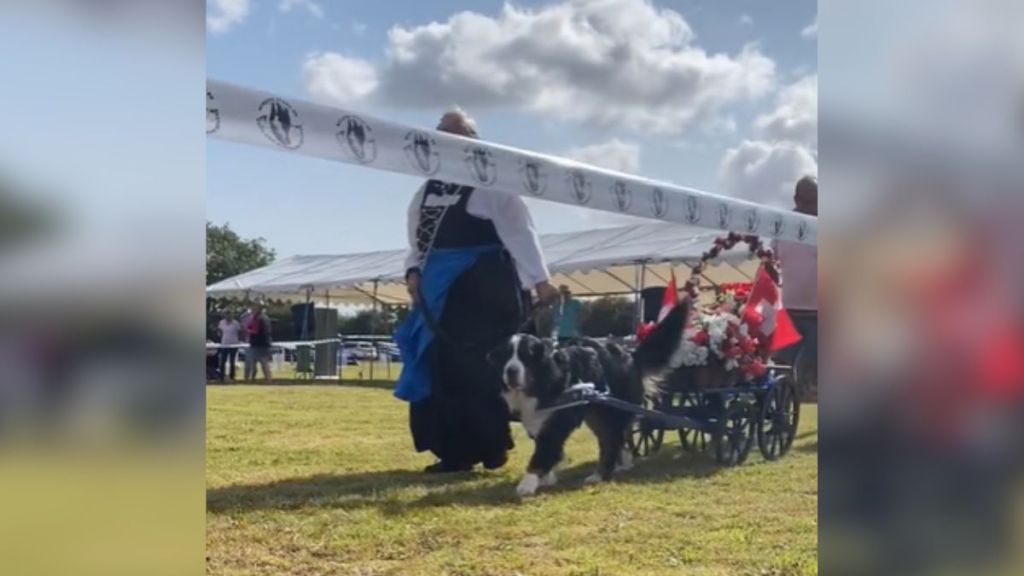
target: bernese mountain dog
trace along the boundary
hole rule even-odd
[[[667,316],[632,354],[617,344],[578,339],[559,347],[529,334],[516,334],[490,353],[489,359],[501,372],[502,394],[513,418],[518,418],[535,444],[525,475],[516,490],[520,497],[532,496],[540,487],[553,485],[556,481],[554,469],[563,458],[565,441],[585,422],[597,438],[599,450],[597,470],[585,480],[589,483],[610,480],[615,471],[631,468],[632,456],[626,444],[627,434],[633,419],[632,413],[598,404],[591,404],[548,410],[571,386],[587,383],[617,399],[640,405],[648,398],[654,398],[665,380],[681,363],[681,349],[689,306],[685,300]]]

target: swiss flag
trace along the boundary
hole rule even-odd
[[[676,278],[673,270],[672,269],[671,279],[665,290],[661,307],[657,318],[657,322],[660,323],[678,303],[678,292]]]
[[[676,278],[673,270],[670,282],[665,290],[661,307],[657,318],[657,322],[653,322],[639,325],[637,332],[637,342],[643,342],[652,333],[657,325],[670,313],[672,309],[678,305],[678,292]]]
[[[748,301],[742,312],[743,318],[750,325],[752,331],[758,331],[766,342],[768,352],[773,353],[799,342],[801,338],[786,310],[783,306],[781,290],[771,278],[762,265],[758,271],[750,293]]]

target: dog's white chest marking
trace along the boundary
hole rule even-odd
[[[531,438],[536,438],[542,429],[549,413],[542,413],[537,410],[537,399],[526,395],[520,390],[513,390],[502,393],[504,398],[509,407],[511,412],[518,415],[523,426]]]

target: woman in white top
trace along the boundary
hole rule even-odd
[[[230,380],[235,381],[235,365],[238,352],[238,348],[234,346],[240,343],[241,339],[240,335],[242,328],[241,324],[234,318],[234,314],[228,310],[218,324],[218,331],[220,335],[220,343],[224,346],[231,346],[219,348],[220,360],[220,364],[221,382],[225,382],[226,377],[230,374]]]
[[[470,470],[479,463],[490,469],[502,466],[512,445],[507,406],[500,396],[500,379],[485,357],[498,343],[520,329],[531,306],[529,290],[534,289],[542,302],[557,299],[530,215],[520,196],[430,179],[415,195],[408,211],[409,247],[406,281],[415,306],[395,336],[403,358],[403,369],[394,395],[410,403],[410,425],[416,450],[433,452],[439,461],[427,468],[428,473]],[[459,110],[444,115],[437,129],[475,139],[475,123]],[[473,161],[488,162],[486,156]]]

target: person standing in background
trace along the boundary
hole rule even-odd
[[[255,363],[253,360],[253,352],[248,348],[243,351],[244,358],[243,369],[243,380],[246,382],[251,382],[255,380]],[[240,318],[240,323],[242,328],[240,332],[240,337],[242,341],[248,343],[249,339],[248,328],[252,320],[253,313],[250,307]]]
[[[262,368],[265,384],[272,384],[272,379],[270,365],[270,361],[272,338],[272,328],[270,318],[266,315],[262,303],[257,303],[254,307],[252,316],[247,327],[249,338],[249,352],[252,356],[254,364],[258,365]],[[256,370],[254,366],[252,375],[255,380]]]
[[[235,346],[240,343],[241,339],[242,325],[234,318],[234,314],[229,310],[225,314],[218,324],[217,329],[220,336],[220,343],[223,347],[218,350],[219,354],[219,363],[221,375],[221,383],[225,382],[229,377],[231,381],[235,381],[235,366],[237,358],[238,350]]]
[[[554,320],[555,332],[553,336],[560,344],[564,344],[580,336],[579,327],[580,314],[582,309],[582,303],[573,297],[570,288],[566,285],[560,285],[559,290],[560,298],[554,314]]]
[[[817,394],[817,245],[786,241],[775,241],[773,246],[780,262],[783,286],[783,302],[796,328],[802,336],[802,344],[782,353],[786,360],[796,365],[799,357],[801,366],[797,366],[799,384],[804,393]],[[817,217],[818,207],[817,179],[811,176],[805,176],[796,183],[794,196],[795,212]]]

